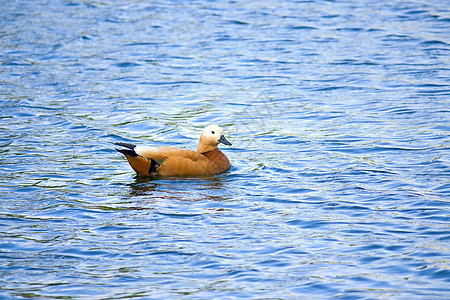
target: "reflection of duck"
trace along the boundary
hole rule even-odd
[[[135,180],[126,185],[130,188],[129,195],[135,197],[140,197],[139,201],[142,201],[146,203],[156,203],[173,200],[194,202],[199,201],[224,201],[231,198],[229,191],[226,187],[223,176],[203,175],[204,176],[188,177],[167,177],[156,180],[154,178],[137,176]]]
[[[188,150],[165,146],[155,147],[141,146],[125,143],[114,143],[128,149],[115,149],[124,154],[130,165],[136,172],[139,176],[155,176],[159,175],[166,176],[212,175],[223,173],[230,168],[230,164],[227,158],[218,148],[218,144],[222,143],[226,145],[231,145],[224,136],[221,128],[216,125],[209,125],[203,131],[201,135],[197,151]]]

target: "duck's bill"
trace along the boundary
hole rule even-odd
[[[222,143],[226,145],[231,146],[232,144],[226,139],[224,135],[222,135],[219,140],[219,143]]]

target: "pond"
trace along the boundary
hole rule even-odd
[[[450,9],[446,1],[117,1],[112,0],[1,1],[0,22],[0,298],[95,299],[141,298],[150,299],[319,299],[324,298],[361,299],[450,298],[450,266],[450,155]],[[220,124],[232,146],[220,146],[233,165],[228,172],[216,176],[149,178],[137,178],[123,156],[115,150],[114,141],[153,146],[165,145],[195,150],[201,130],[208,124]]]

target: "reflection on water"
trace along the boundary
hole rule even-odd
[[[449,152],[449,11],[447,1],[365,1],[353,2],[331,1],[229,1],[163,2],[129,1],[125,3],[106,1],[3,1],[0,18],[0,298],[84,298],[88,299],[139,298],[169,299],[266,298],[274,299],[325,298],[406,298],[449,299]],[[196,149],[200,131],[209,123],[219,123],[234,145],[223,149],[233,166],[222,175],[196,178],[138,178],[112,144],[117,141]]]
[[[223,201],[228,200],[224,191],[225,187],[222,181],[224,175],[220,176],[181,177],[165,178],[166,179],[156,178],[148,178],[137,176],[135,177],[135,181],[128,185],[131,189],[129,196],[135,197],[152,198],[153,200],[161,198],[177,201]],[[195,185],[195,190],[192,190],[192,185]]]

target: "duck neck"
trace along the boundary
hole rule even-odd
[[[211,146],[199,144],[198,146],[197,153],[204,153],[212,151],[218,149],[218,147],[216,146]]]

